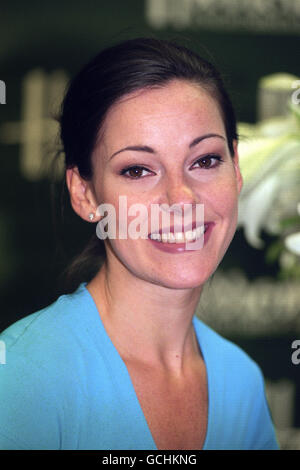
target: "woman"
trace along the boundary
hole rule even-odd
[[[1,370],[1,449],[278,449],[264,391],[263,378],[259,367],[239,348],[220,336],[194,316],[203,286],[213,273],[224,256],[236,230],[238,197],[242,184],[238,160],[236,123],[233,109],[218,73],[213,67],[193,52],[171,42],[143,38],[124,42],[103,51],[81,70],[71,83],[63,103],[61,119],[61,134],[66,160],[66,180],[73,209],[83,219],[97,224],[98,248],[104,243],[107,258],[90,282],[82,282],[74,293],[60,297],[50,306],[23,319],[10,327],[2,334],[7,350],[7,363]],[[136,215],[134,203],[143,208],[138,221],[147,236],[130,236],[129,227]],[[153,212],[155,207],[160,209],[158,222],[153,226]],[[113,208],[115,217],[105,219],[108,208]],[[186,208],[189,217],[178,220]]]

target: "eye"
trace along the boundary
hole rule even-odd
[[[207,155],[199,159],[195,162],[193,166],[194,166],[199,163],[199,167],[197,168],[206,169],[211,169],[216,167],[220,165],[224,161],[219,155],[211,154],[209,155]]]
[[[147,175],[143,174],[145,172],[151,173],[150,172],[150,170],[148,170],[144,167],[140,166],[131,166],[121,170],[120,174],[123,175],[132,179],[138,179],[142,178]]]

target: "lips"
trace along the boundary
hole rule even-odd
[[[213,222],[205,222],[204,226],[206,231],[202,234],[199,239],[197,236],[194,244],[194,240],[187,241],[185,238],[182,243],[179,239],[175,242],[171,239],[167,239],[163,240],[160,238],[156,239],[150,238],[153,236],[153,232],[148,238],[149,242],[156,248],[161,251],[171,254],[190,253],[194,253],[194,250],[199,250],[208,243],[213,229],[216,223]],[[170,237],[174,236],[174,229],[179,227],[170,227],[169,230],[173,229],[173,234],[169,231],[168,233]],[[160,234],[157,230],[156,235],[158,237],[162,237],[163,233],[163,230],[160,230]],[[203,225],[199,225],[196,227],[196,231],[200,229],[202,230]],[[166,237],[168,235],[164,232]]]

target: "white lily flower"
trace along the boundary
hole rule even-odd
[[[244,185],[240,195],[238,226],[243,227],[246,239],[254,248],[263,248],[263,242],[259,236],[262,229],[269,233],[279,235],[282,230],[280,223],[282,219],[295,215],[296,202],[300,200],[300,122],[299,111],[296,106],[290,105],[291,114],[286,117],[268,119],[256,125],[239,123],[238,131],[241,138],[239,148],[240,166],[244,181]]]
[[[287,248],[289,250],[297,255],[300,255],[300,232],[294,234],[292,234],[286,237],[285,240],[285,245]],[[298,203],[297,209],[299,216],[300,214],[300,203]]]
[[[298,233],[292,234],[286,237],[285,241],[285,245],[289,250],[297,255],[300,255],[300,232]]]

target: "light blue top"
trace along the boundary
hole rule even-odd
[[[51,305],[18,321],[4,331],[0,336],[6,347],[6,364],[0,364],[0,449],[83,449],[108,450],[129,449],[157,450],[136,394],[125,364],[107,334],[94,301],[86,287],[86,283],[82,283],[74,294],[61,296]],[[203,449],[278,449],[277,443],[265,396],[262,373],[257,364],[237,346],[222,337],[194,316],[193,323],[206,366],[208,381],[208,427]]]

